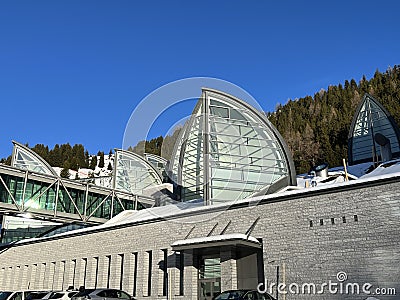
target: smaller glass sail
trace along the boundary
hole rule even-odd
[[[162,178],[155,167],[142,157],[132,152],[118,149],[116,149],[115,153],[114,188],[116,189],[125,191],[140,195],[146,189],[162,184]]]
[[[17,142],[13,141],[14,146],[12,158],[11,162],[11,166],[18,168],[44,174],[58,176],[52,167],[41,157],[29,148]]]
[[[366,162],[378,161],[382,155],[380,146],[376,141],[377,134],[382,135],[390,144],[390,151],[394,156],[398,156],[400,153],[399,142],[400,134],[397,126],[393,119],[383,106],[375,99],[371,95],[366,94],[357,109],[350,128],[348,146],[349,151],[348,158],[350,165]]]

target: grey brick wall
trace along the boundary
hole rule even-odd
[[[219,234],[226,225],[231,222],[225,233],[245,233],[256,219],[260,218],[250,235],[262,239],[265,280],[269,284],[275,282],[278,274],[280,283],[311,283],[338,282],[336,276],[338,272],[345,272],[349,278],[344,283],[370,283],[375,287],[396,288],[398,298],[377,296],[378,299],[400,299],[400,178],[395,178],[360,184],[346,185],[324,190],[309,189],[305,192],[281,196],[267,197],[258,203],[243,203],[222,211],[211,208],[168,221],[145,222],[103,231],[99,230],[82,235],[66,235],[60,238],[16,245],[0,253],[0,290],[65,288],[71,285],[79,286],[85,283],[86,287],[106,287],[108,282],[111,287],[119,288],[122,279],[123,289],[132,295],[136,281],[136,295],[138,299],[166,299],[162,294],[163,274],[160,266],[163,259],[162,249],[168,249],[168,265],[171,295],[170,299],[197,299],[197,268],[192,266],[195,256],[191,253],[185,254],[184,295],[179,297],[179,271],[175,266],[176,257],[170,246],[173,242],[184,238],[194,226],[190,238],[206,236],[216,225],[213,235]],[[350,295],[325,293],[317,295],[280,295],[278,299],[367,299],[366,295]],[[148,251],[152,252],[152,272],[151,297],[147,297],[148,279]],[[229,261],[224,272],[237,264]],[[135,256],[137,252],[137,277],[135,281]],[[231,278],[237,278],[239,274],[233,273]],[[123,273],[121,278],[122,256],[123,260]],[[111,275],[108,279],[108,267]]]

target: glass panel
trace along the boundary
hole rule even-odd
[[[241,103],[224,95],[212,94],[213,96],[204,100],[203,97],[208,97],[209,93],[204,93],[197,105],[189,123],[183,128],[187,135],[177,143],[182,146],[175,150],[173,169],[175,175],[182,187],[182,200],[185,201],[203,197],[205,185],[204,178],[204,168],[208,168],[210,176],[210,193],[212,202],[218,202],[222,200],[233,200],[242,199],[273,184],[281,178],[290,176],[286,158],[283,154],[284,150],[280,145],[266,120],[249,109]],[[205,109],[201,106],[209,102],[209,117],[205,123],[202,114]],[[204,136],[203,127],[208,129],[209,135],[209,145],[204,145]],[[208,151],[209,166],[204,166],[204,151]],[[182,164],[180,170],[177,166],[179,160]]]
[[[221,123],[218,118],[210,118],[210,128],[213,138],[212,153],[213,162],[211,165],[212,182],[211,187],[213,200],[218,201],[223,199],[232,200],[245,198],[260,189],[272,184],[275,181],[288,174],[286,164],[281,154],[282,152],[277,143],[271,143],[271,138],[272,134],[267,126],[261,126],[262,122],[259,120],[247,110],[238,108],[234,109],[229,104],[219,100],[219,105],[224,105],[230,108],[231,112],[230,116],[239,119],[248,121],[239,125],[236,120],[228,119]],[[224,179],[226,191],[221,188]],[[247,166],[253,167],[253,171],[249,168]],[[227,169],[228,166],[232,168]]]
[[[221,277],[221,271],[220,258],[205,258],[203,259],[202,259],[200,268],[199,277],[200,279],[219,278]]]
[[[15,155],[12,161],[12,166],[18,168],[44,174],[52,175],[56,175],[54,170],[45,162],[43,158],[42,158],[32,150],[17,143],[14,143],[14,149]]]
[[[145,160],[137,155],[126,151],[117,150],[116,160],[116,189],[118,189],[133,193],[134,194],[142,194],[145,189],[163,183],[160,176],[155,169],[152,168],[150,164]]]

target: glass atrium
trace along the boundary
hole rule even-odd
[[[185,201],[202,198],[206,204],[210,204],[247,198],[247,197],[272,193],[290,185],[296,185],[294,166],[290,153],[282,137],[264,115],[246,103],[230,95],[219,91],[203,88],[202,95],[195,108],[190,119],[185,125],[176,143],[171,164],[172,179],[175,183],[175,190],[178,200]]]

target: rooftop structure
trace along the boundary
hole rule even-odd
[[[51,166],[41,157],[36,153],[29,148],[15,141],[12,141],[14,146],[12,156],[11,162],[11,166],[21,169],[35,172],[44,174],[57,176],[57,174]]]
[[[400,130],[390,114],[379,102],[369,94],[365,94],[355,113],[349,132],[348,145],[348,160],[350,165],[353,165],[365,162],[374,162],[390,160],[391,158],[400,156]]]
[[[283,138],[263,114],[245,102],[231,95],[218,91],[204,88],[190,119],[185,125],[175,146],[170,167],[173,179],[176,184],[175,194],[179,200],[184,201],[202,198],[206,204],[213,204],[227,201],[243,199],[252,196],[273,193],[290,185],[296,185],[295,170],[291,155]]]
[[[143,194],[144,190],[162,184],[162,177],[157,168],[143,157],[130,151],[115,149],[115,155],[114,178],[113,188],[136,194]]]

